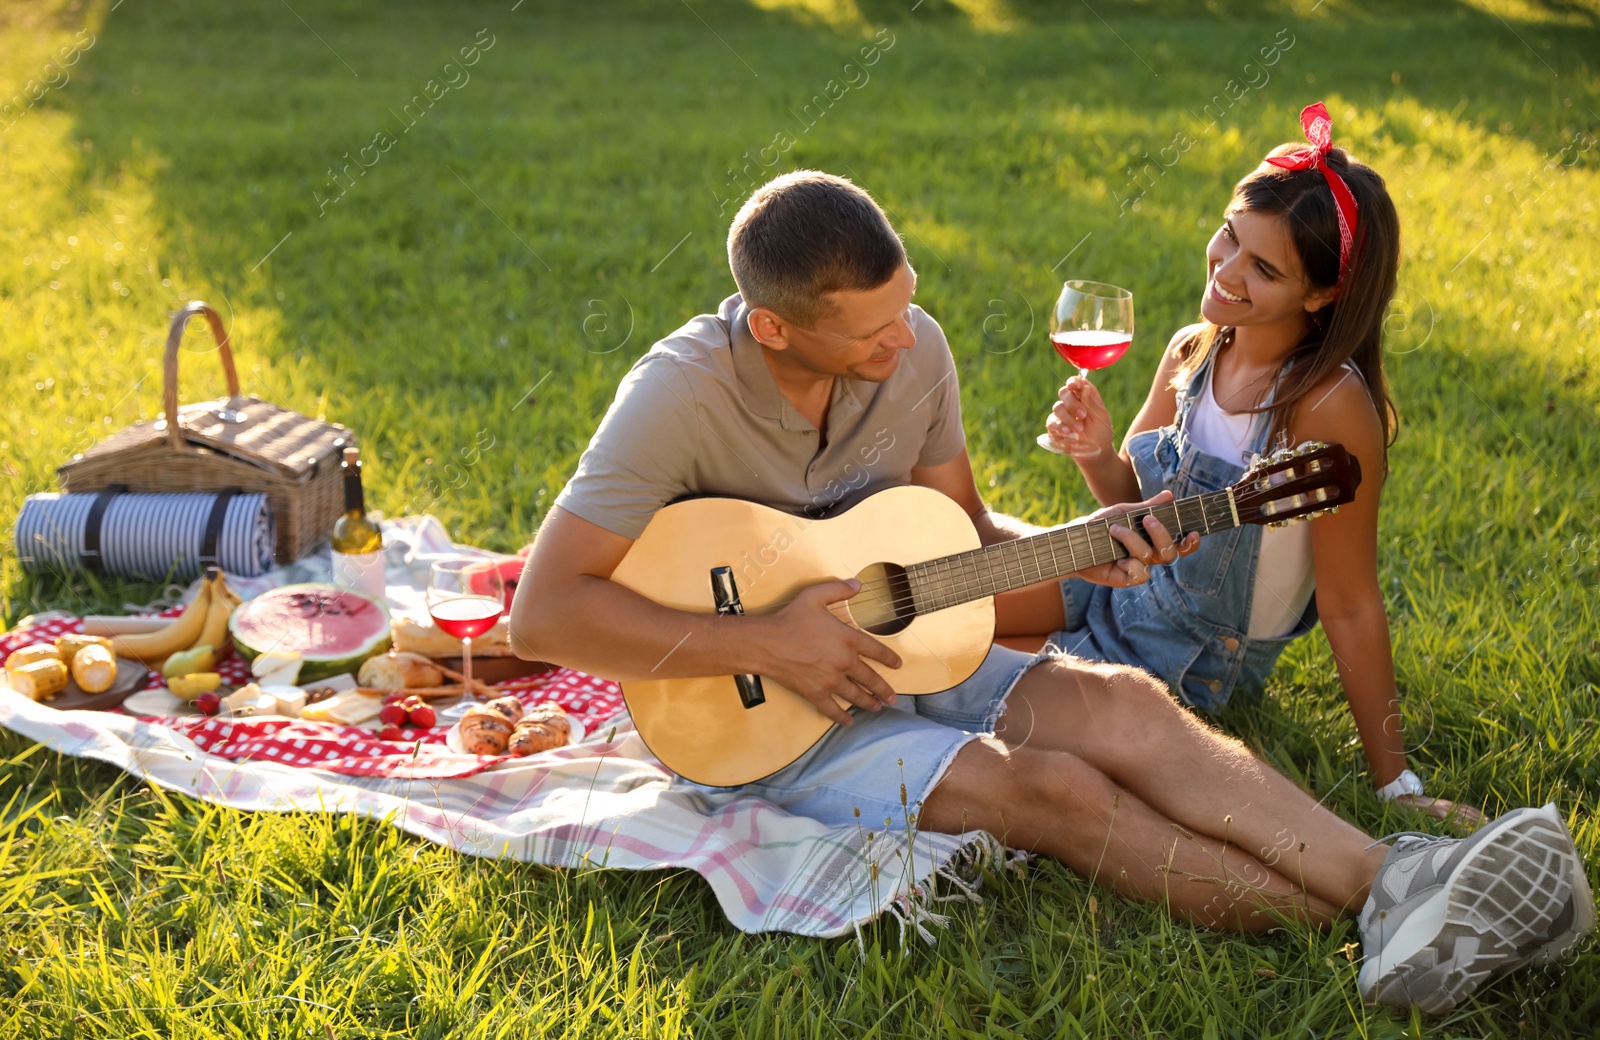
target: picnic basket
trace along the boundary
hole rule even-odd
[[[203,302],[193,300],[173,317],[165,347],[163,419],[136,423],[102,440],[57,469],[61,487],[68,492],[124,490],[134,493],[256,491],[267,493],[276,526],[275,558],[281,563],[291,562],[324,542],[344,507],[342,475],[339,464],[342,449],[356,440],[347,428],[311,418],[254,397],[242,396],[226,329],[218,312]],[[211,329],[226,381],[227,397],[178,407],[178,353],[188,320],[203,315]]]

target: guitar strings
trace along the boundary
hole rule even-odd
[[[986,595],[995,594],[1002,579],[965,570],[985,554],[1003,558],[1005,549],[1012,549],[1017,556],[1018,573],[1026,575],[1026,561],[1021,559],[1021,546],[1053,537],[1066,539],[1071,560],[1077,565],[1076,552],[1072,547],[1073,536],[1080,533],[1089,562],[1071,569],[1076,570],[1123,558],[1122,545],[1109,536],[1109,526],[1134,518],[1164,512],[1172,514],[1181,532],[1210,526],[1205,513],[1211,499],[1226,492],[1205,494],[1148,510],[1138,510],[1105,518],[1077,523],[1025,539],[982,547],[906,567],[903,575],[865,582],[853,598],[898,584],[907,588],[886,598],[896,617],[904,610],[915,611],[918,592],[929,602],[921,610],[930,612]],[[1110,560],[1098,559],[1090,538],[1097,530],[1114,552]],[[793,598],[756,609],[760,612],[775,611],[794,602]],[[1051,547],[1052,566],[1060,566],[1057,551]],[[1034,565],[1041,568],[1037,547],[1033,547]],[[1048,574],[1022,584],[1048,580]]]
[[[1110,525],[1160,513],[1170,515],[1181,536],[1203,527],[1206,533],[1212,532],[1210,509],[1227,503],[1226,527],[1240,526],[1239,511],[1260,515],[1251,479],[1219,491],[1200,494],[1146,510],[1135,510],[1115,516],[1072,524],[1030,537],[992,545],[904,567],[902,575],[864,583],[856,596],[898,584],[904,588],[886,597],[894,617],[928,613],[1000,591],[1000,586],[1009,582],[1013,562],[1020,577],[1027,578],[1027,561],[1021,556],[1024,545],[1033,553],[1033,565],[1040,576],[1010,587],[1015,588],[1047,579],[1039,555],[1039,545],[1047,545],[1053,570],[1060,573],[1060,560],[1052,540],[1064,540],[1074,571],[1122,558],[1126,553],[1120,543],[1109,537]],[[1110,560],[1099,560],[1092,538],[1097,524],[1105,545],[1113,551]],[[1073,539],[1081,532],[1088,565],[1079,565]],[[987,566],[984,574],[977,569],[984,557],[999,561],[1002,567]],[[760,609],[778,609],[792,603],[792,599]],[[1274,495],[1284,495],[1286,486],[1272,489]],[[1004,558],[1008,548],[1013,552],[1014,560]]]
[[[1063,541],[1073,566],[1065,573],[1109,562],[1100,558],[1091,536],[1099,532],[1114,561],[1127,555],[1121,544],[1109,536],[1110,525],[1153,514],[1183,532],[1210,528],[1206,512],[1214,492],[1165,505],[1075,524],[1041,535],[985,547],[907,567],[908,576],[914,569],[920,585],[914,592],[928,593],[923,611],[930,612],[987,594],[996,594],[1002,584],[1009,584],[1014,567],[1023,585],[1042,581],[1062,572],[1058,547],[1047,540]],[[985,555],[1001,558],[1004,565],[999,575],[978,573],[965,569]],[[1082,549],[1089,559],[1086,565],[1077,559],[1076,535],[1081,531]],[[1029,579],[1030,560],[1024,556],[1025,547],[1032,557],[1031,566],[1040,577]],[[1040,554],[1041,546],[1051,555],[1048,569]],[[895,601],[896,613],[910,603]],[[1007,562],[1003,556],[1009,547],[1014,558]]]
[[[1226,500],[1227,490],[1194,496],[1161,506],[1073,524],[1026,538],[1004,542],[907,566],[901,575],[864,582],[852,599],[901,584],[904,588],[885,597],[896,618],[903,612],[918,613],[918,592],[926,601],[919,611],[931,612],[994,593],[1003,579],[983,574],[965,569],[986,554],[1003,560],[1004,550],[1011,549],[1017,556],[1018,572],[1025,575],[1026,562],[1021,559],[1022,546],[1030,545],[1035,567],[1040,566],[1038,545],[1051,538],[1064,538],[1071,562],[1077,565],[1077,552],[1073,547],[1073,536],[1082,533],[1082,548],[1090,562],[1072,569],[1079,570],[1125,557],[1125,547],[1109,535],[1109,526],[1156,513],[1171,513],[1180,532],[1211,528],[1207,509]],[[1096,532],[1108,541],[1113,554],[1110,560],[1096,559],[1092,536]],[[748,614],[771,614],[796,601],[792,598],[759,607]],[[1058,550],[1050,546],[1052,566],[1059,566]],[[1023,585],[1050,579],[1042,576]],[[980,591],[985,583],[991,587],[988,592]]]

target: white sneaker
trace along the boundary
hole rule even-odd
[[[1524,808],[1502,815],[1465,840],[1414,834],[1400,836],[1373,880],[1370,897],[1359,918],[1365,956],[1358,985],[1365,1001],[1396,1007],[1414,1006],[1431,1015],[1447,1012],[1490,977],[1526,963],[1545,963],[1569,949],[1596,921],[1587,876],[1553,803],[1540,809]]]

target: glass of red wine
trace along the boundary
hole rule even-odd
[[[462,671],[466,693],[463,703],[470,703],[476,696],[473,686],[471,659],[471,640],[492,628],[505,609],[504,585],[500,570],[493,561],[463,557],[438,560],[431,565],[427,602],[431,617],[439,630],[462,641]]]
[[[1106,283],[1082,280],[1068,280],[1064,284],[1051,317],[1051,343],[1057,354],[1064,360],[1077,367],[1079,376],[1086,380],[1090,371],[1105,368],[1122,358],[1131,343],[1134,330],[1133,299],[1131,291]],[[1046,432],[1036,439],[1041,447],[1058,454],[1070,454],[1076,457],[1089,457],[1099,453],[1099,449],[1075,450],[1059,448]]]

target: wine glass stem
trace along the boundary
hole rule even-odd
[[[1086,381],[1089,379],[1089,369],[1081,367],[1078,370],[1078,374],[1080,378]]]
[[[472,637],[463,637],[462,642],[463,655],[462,660],[463,683],[468,699],[476,698],[476,692],[473,686],[471,654]]]

